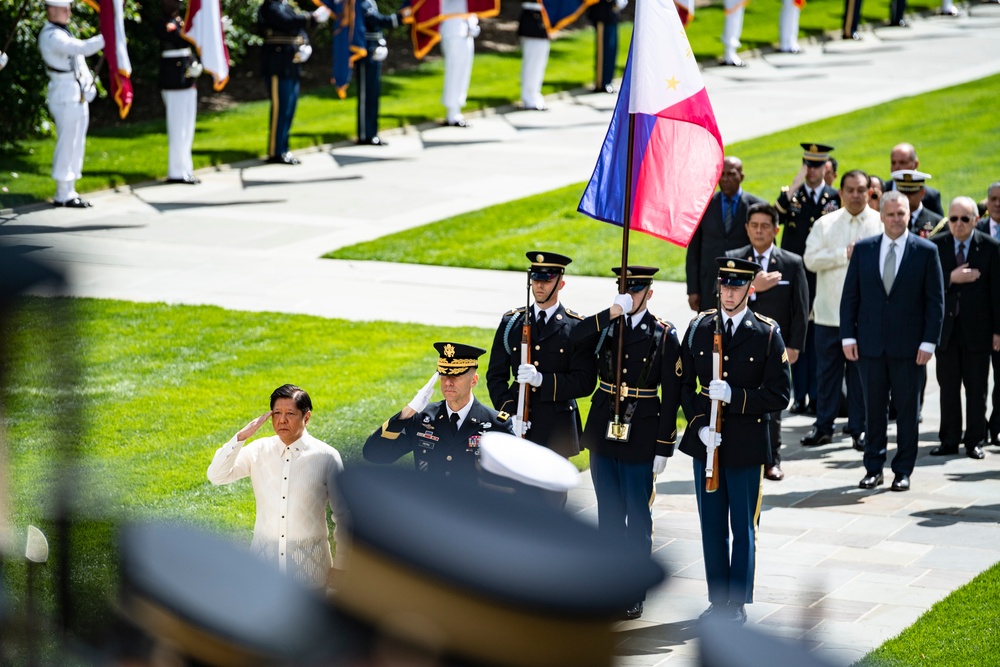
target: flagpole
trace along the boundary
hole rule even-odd
[[[630,222],[632,203],[633,150],[635,127],[634,114],[629,113],[626,163],[625,194],[623,206],[623,224],[621,269],[619,276],[619,294],[626,294]],[[621,401],[622,369],[624,354],[624,346],[626,311],[619,319],[618,328],[618,342],[614,399],[614,419],[611,431],[617,435],[617,439],[626,440],[628,436],[627,427],[621,424]]]

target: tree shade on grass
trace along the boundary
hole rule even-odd
[[[995,134],[996,119],[991,107],[1000,84],[1000,74],[987,78],[917,96],[905,98],[728,146],[725,153],[742,158],[745,176],[744,189],[772,201],[778,197],[781,186],[789,184],[800,166],[801,141],[823,142],[835,146],[841,175],[856,167],[888,179],[890,152],[895,143],[907,141],[917,145],[921,168],[935,176],[930,183],[940,190],[945,207],[953,196],[970,195],[977,201],[985,197],[987,186],[997,179],[994,144],[980,139]],[[573,257],[568,274],[609,276],[610,267],[620,264],[621,228],[591,219],[575,211],[585,184],[580,183],[553,191],[478,210],[370,241],[334,250],[323,256],[336,259],[375,260],[494,269],[522,270],[524,247],[544,247]],[[662,280],[684,281],[685,250],[642,234],[631,234],[630,239],[630,262],[660,266]],[[518,221],[518,228],[510,229],[510,220]]]

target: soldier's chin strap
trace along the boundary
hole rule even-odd
[[[745,304],[748,298],[749,290],[752,286],[752,281],[749,281],[746,288],[743,296],[739,302],[740,305]],[[735,311],[726,308],[723,304],[722,308],[728,315]],[[720,297],[720,304],[722,304],[722,301]],[[720,288],[721,291],[721,285]]]
[[[541,303],[546,303],[552,298],[556,291],[558,287],[561,280],[563,273],[558,273],[556,278],[554,282],[553,286],[549,293],[546,297]],[[530,279],[531,271],[529,268],[529,281]],[[536,307],[539,303],[536,297]]]

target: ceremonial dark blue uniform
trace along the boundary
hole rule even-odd
[[[529,394],[529,420],[532,426],[525,436],[528,440],[547,447],[567,458],[580,453],[579,436],[582,426],[575,398],[587,396],[593,391],[596,379],[596,368],[593,361],[593,348],[574,345],[570,334],[583,317],[559,304],[553,316],[546,321],[539,333],[533,327],[530,353],[531,361],[543,376],[540,387],[531,387]],[[520,385],[515,380],[521,357],[521,338],[525,307],[504,314],[493,341],[486,378],[493,405],[502,412],[516,415]]]
[[[596,32],[596,45],[595,90],[600,91],[614,92],[611,84],[615,76],[616,63],[618,51],[618,25],[621,20],[621,15],[615,0],[600,0],[589,8],[587,14],[590,21],[594,24]]]
[[[681,371],[680,350],[675,327],[646,311],[634,326],[625,330],[621,381],[626,387],[620,406],[620,419],[631,426],[627,442],[607,439],[609,423],[614,417],[612,398],[616,377],[619,319],[612,321],[609,309],[585,319],[573,329],[573,341],[596,356],[599,374],[599,386],[593,397],[581,444],[590,450],[592,476],[598,503],[599,530],[639,553],[650,553],[652,541],[651,507],[654,478],[652,467],[655,456],[670,457],[674,451]]]
[[[709,426],[711,402],[707,387],[714,378],[712,352],[717,311],[703,311],[691,323],[682,341],[681,401],[688,424],[680,445],[680,450],[693,458],[695,488],[698,504],[709,598],[714,607],[730,605],[739,606],[753,601],[756,535],[759,518],[764,465],[770,463],[769,414],[788,405],[790,378],[784,345],[777,326],[773,321],[746,309],[743,320],[723,347],[722,377],[731,387],[731,402],[722,407],[722,433],[718,467],[719,489],[711,494],[705,491],[706,448],[698,434],[702,427]],[[734,536],[730,553],[730,527]]]
[[[178,16],[165,17],[163,24],[157,25],[157,34],[161,41],[161,50],[165,52],[178,51],[188,51],[183,55],[161,56],[160,65],[158,80],[159,86],[162,90],[181,90],[196,87],[196,79],[186,77],[187,69],[195,62],[193,54],[190,50],[191,44],[181,36],[181,32],[184,26],[183,22]]]
[[[472,408],[457,432],[449,420],[445,402],[441,401],[431,404],[408,419],[401,419],[398,413],[389,419],[367,439],[363,449],[363,457],[369,462],[381,464],[392,463],[408,453],[413,452],[416,471],[447,477],[457,477],[473,480],[479,476],[479,441],[484,432],[495,431],[511,433],[510,422],[499,420],[496,411],[484,405],[474,398]]]
[[[357,9],[363,14],[366,31],[366,56],[355,61],[355,76],[358,86],[358,108],[357,112],[358,134],[358,143],[363,144],[380,145],[384,144],[378,136],[378,125],[382,62],[385,56],[376,54],[379,48],[386,49],[386,43],[381,30],[396,28],[399,24],[398,14],[384,15],[379,12],[375,0],[362,0]]]
[[[298,162],[289,153],[289,135],[299,95],[299,85],[301,66],[300,47],[309,45],[305,29],[313,23],[312,15],[297,11],[283,0],[264,0],[258,12],[258,27],[264,39],[262,50],[262,74],[271,105],[268,147],[268,160],[294,164]]]

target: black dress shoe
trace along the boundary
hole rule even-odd
[[[198,179],[192,176],[187,176],[180,178],[170,178],[166,179],[166,184],[179,184],[196,185],[201,183],[200,179]]]
[[[973,447],[966,447],[966,456],[970,458],[977,459],[981,459],[985,458],[985,453],[982,448],[983,447],[977,445]]]
[[[795,401],[789,410],[790,413],[795,414],[803,414],[806,409],[806,401]]]
[[[899,27],[905,28],[910,27],[908,22],[904,19],[900,19],[895,25]]]
[[[849,34],[845,34],[844,37],[845,40],[849,40],[860,41],[862,36],[856,31]]]
[[[990,446],[1000,446],[1000,438],[996,435],[991,435],[990,440],[989,442]],[[1000,2],[1000,0],[997,1]]]
[[[300,161],[292,154],[290,152],[279,155],[269,156],[266,161],[271,164],[299,165]]]
[[[806,407],[806,414],[815,416],[817,414],[817,410],[815,402],[810,402]]]
[[[544,106],[522,106],[522,110],[529,111],[539,111],[544,112],[549,110],[548,107],[543,105]]]
[[[722,61],[721,66],[744,68],[742,67],[747,67],[747,63],[741,59],[736,59],[733,61]]]
[[[802,53],[801,49],[797,48],[792,48],[794,49],[780,49],[779,51],[780,53],[793,54],[798,54]]]
[[[944,445],[940,445],[932,449],[929,453],[931,456],[935,456],[958,455],[958,449],[957,445],[948,446]]]
[[[643,612],[643,602],[639,601],[627,609],[624,614],[624,618],[627,620],[634,620],[640,618]]]
[[[595,92],[602,92],[610,94],[613,94],[617,92],[612,84],[607,84],[602,87],[595,88]]]
[[[865,439],[863,435],[860,437],[852,437],[852,446],[854,450],[861,452],[865,452]]]
[[[447,120],[441,124],[448,127],[459,127],[466,128],[471,126],[464,118],[458,120],[450,121]]]
[[[882,472],[875,475],[868,475],[861,480],[859,484],[859,488],[864,489],[873,489],[883,484],[884,478]]]
[[[364,140],[360,139],[356,142],[360,145],[383,146],[388,146],[388,143],[377,136]]]
[[[784,479],[785,475],[781,469],[779,464],[776,464],[766,468],[764,476],[768,479],[774,481],[780,481]]]
[[[902,474],[895,475],[895,477],[891,485],[891,490],[901,492],[910,490],[910,480],[908,475]]]
[[[832,436],[829,434],[822,434],[814,427],[811,432],[800,440],[802,446],[807,447],[819,446],[832,443]]]
[[[725,608],[722,604],[718,608],[714,604],[710,604],[708,608],[699,615],[699,620],[702,620],[723,612]]]
[[[726,610],[726,614],[724,618],[727,622],[742,626],[747,622],[747,616],[744,605],[729,605]]]
[[[61,202],[57,201],[53,201],[54,207],[81,208],[88,208],[92,207],[92,204],[85,200],[79,197],[74,197],[74,198]]]

